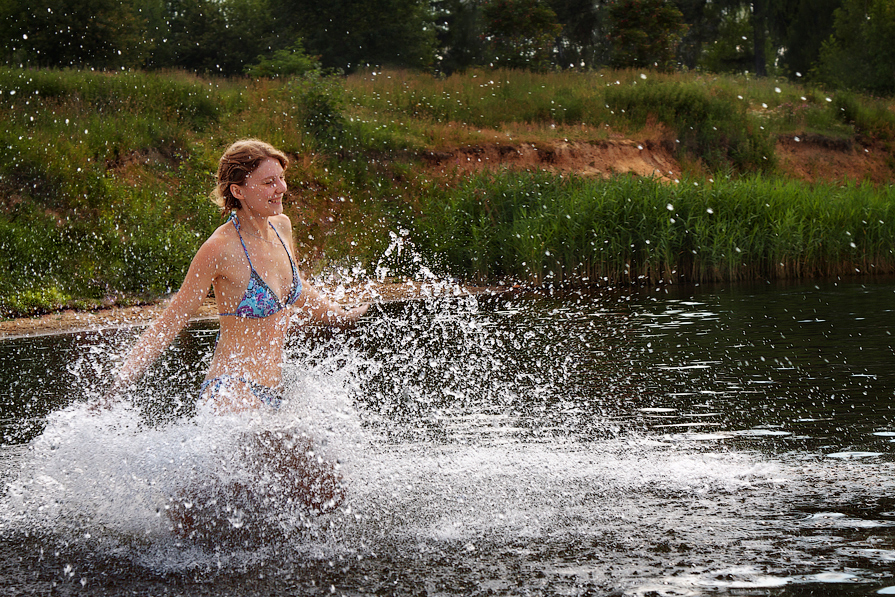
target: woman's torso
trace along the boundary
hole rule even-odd
[[[219,228],[214,234],[223,236],[218,275],[212,280],[220,319],[220,332],[207,379],[228,375],[240,376],[269,387],[276,387],[281,383],[285,340],[289,324],[288,304],[295,301],[300,285],[291,251],[288,220],[283,216],[269,218],[274,228],[269,242],[252,235],[243,225],[230,221]]]

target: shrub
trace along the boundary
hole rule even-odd
[[[738,171],[771,171],[775,163],[773,144],[768,133],[761,130],[761,126],[747,115],[745,104],[722,94],[716,95],[706,88],[694,84],[649,82],[612,86],[606,89],[606,104],[629,120],[642,126],[652,117],[672,127],[677,135],[675,143],[679,148],[704,161],[711,170],[723,169],[731,165]]]
[[[301,41],[299,40],[289,48],[275,51],[271,56],[259,56],[257,64],[245,68],[245,72],[250,76],[258,78],[262,77],[271,78],[283,78],[306,75],[306,74],[320,71],[320,63],[317,57],[312,57],[307,54]]]

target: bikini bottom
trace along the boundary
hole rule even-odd
[[[228,374],[224,374],[217,377],[205,380],[200,387],[200,396],[205,394],[208,389],[208,398],[213,399],[236,384],[242,384],[249,389],[251,393],[263,403],[274,408],[279,408],[283,399],[282,393],[278,390],[247,379],[241,376]]]

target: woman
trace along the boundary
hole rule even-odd
[[[220,159],[214,200],[231,218],[210,236],[195,255],[182,286],[165,310],[142,335],[117,375],[112,392],[117,393],[137,380],[180,332],[205,299],[210,285],[214,288],[220,322],[220,333],[210,367],[202,387],[200,402],[209,405],[218,413],[241,411],[266,405],[279,406],[286,334],[290,324],[290,313],[296,311],[311,319],[330,324],[343,325],[353,322],[366,312],[368,304],[348,310],[325,298],[303,280],[296,267],[291,222],[283,212],[283,198],[287,190],[284,173],[289,161],[285,155],[266,143],[249,138],[232,144]]]
[[[184,327],[207,296],[210,285],[214,290],[220,322],[220,333],[200,397],[200,408],[207,407],[219,414],[280,406],[285,342],[291,315],[296,312],[312,320],[338,325],[353,323],[367,311],[367,305],[347,310],[322,296],[302,279],[296,266],[291,222],[283,212],[283,199],[287,189],[284,173],[289,161],[285,155],[268,144],[251,138],[233,143],[220,159],[214,200],[231,217],[206,240],[194,257],[183,284],[164,311],[140,337],[116,377],[106,401],[137,381]],[[239,450],[251,452],[259,477],[276,481],[277,491],[317,512],[334,508],[344,496],[336,465],[320,458],[307,435],[264,432],[245,436]],[[168,512],[178,534],[192,537],[220,524],[227,502],[235,500],[242,509],[284,497],[271,495],[257,484],[233,483],[213,491],[224,498],[203,499],[213,511],[192,506],[208,489],[184,489]]]

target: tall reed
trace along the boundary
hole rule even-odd
[[[807,277],[811,276],[895,272],[895,187],[810,185],[755,176],[743,180],[685,181],[673,186],[652,179],[617,177],[607,181],[535,173],[517,174],[479,175],[427,199],[416,229],[417,241],[451,273],[487,280],[505,278],[538,284],[548,280],[593,283],[664,283]]]

